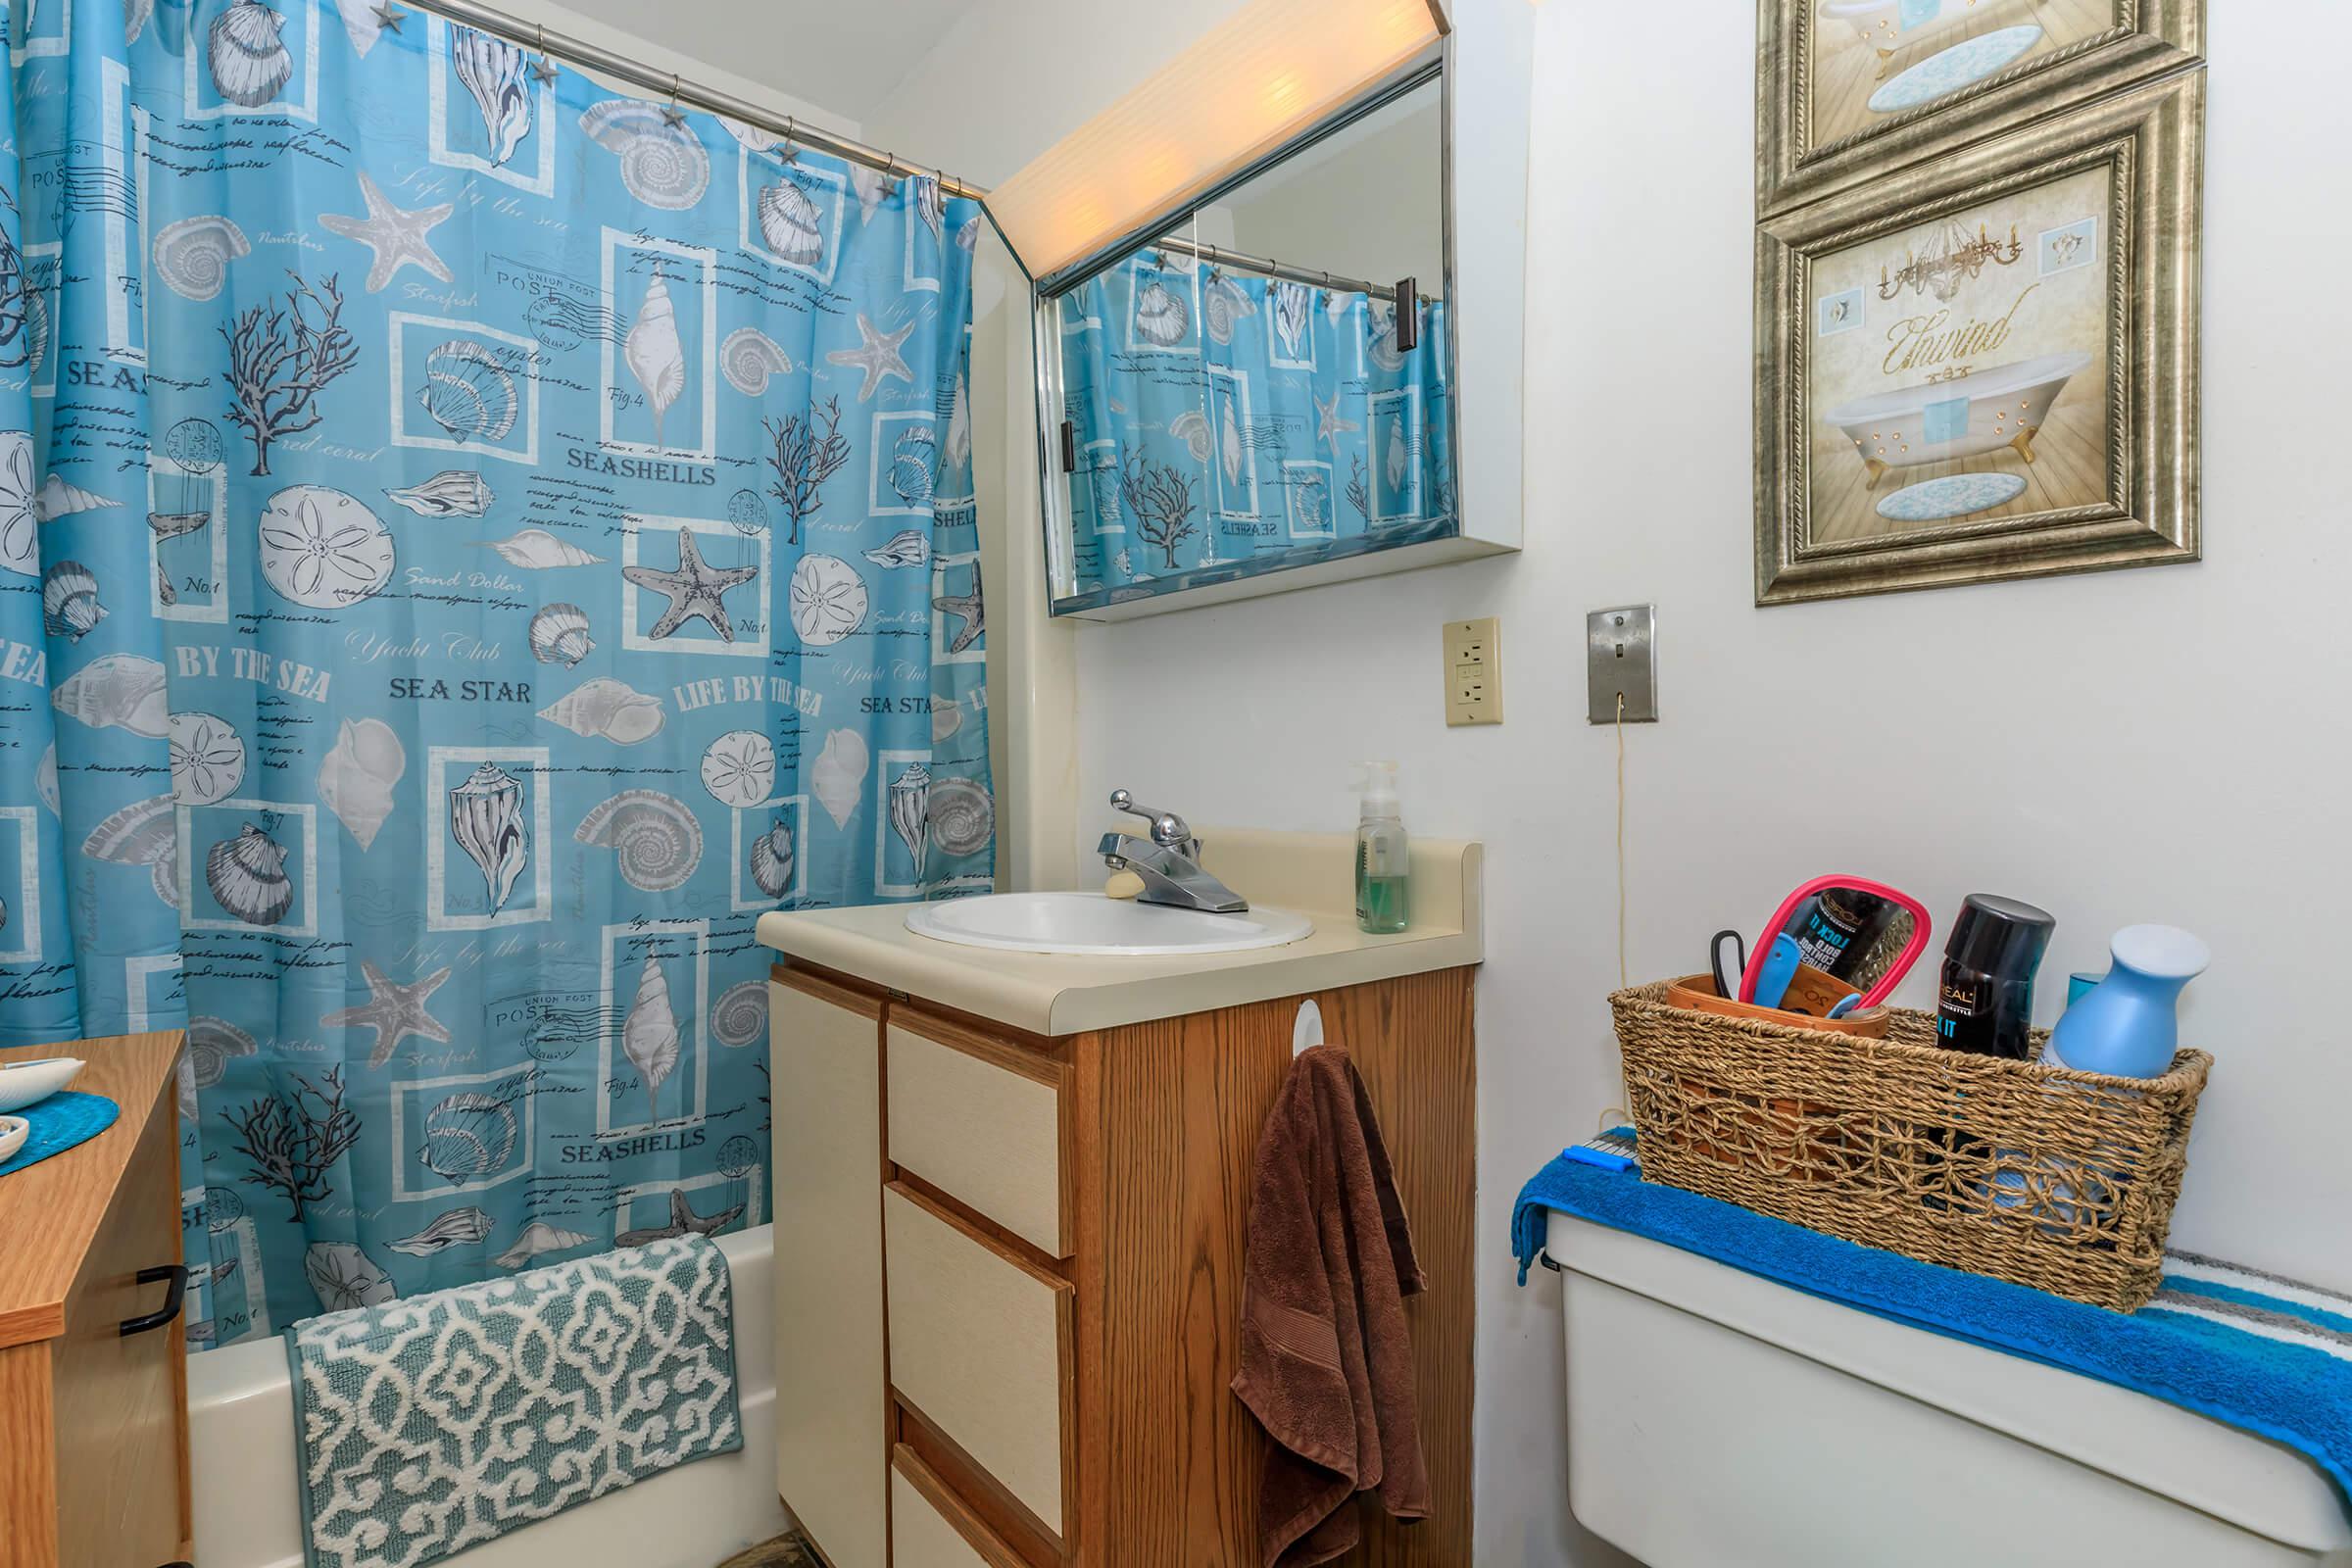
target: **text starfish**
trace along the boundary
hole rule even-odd
[[[1330,441],[1336,450],[1337,438],[1340,434],[1351,433],[1361,429],[1358,422],[1340,417],[1340,398],[1337,392],[1328,404],[1319,398],[1313,399],[1318,415],[1317,443]]]
[[[321,1027],[370,1027],[378,1032],[367,1066],[380,1068],[389,1058],[400,1041],[412,1033],[434,1043],[449,1043],[452,1037],[446,1027],[428,1014],[424,1002],[453,972],[447,965],[416,983],[404,986],[392,981],[370,961],[363,961],[363,975],[370,989],[370,1001],[363,1006],[339,1010],[321,1017]]]
[[[642,565],[623,566],[623,576],[629,581],[664,594],[671,604],[647,635],[654,640],[667,638],[687,620],[698,616],[707,620],[723,641],[733,642],[733,630],[721,600],[723,593],[758,576],[757,566],[716,568],[701,560],[692,532],[684,528],[677,530],[679,564],[672,572]]]
[[[971,592],[967,595],[941,595],[933,597],[932,604],[935,611],[962,618],[963,624],[949,644],[947,652],[952,655],[963,653],[982,635],[984,628],[984,608],[979,564],[976,560],[972,564],[973,578]]]
[[[915,326],[912,321],[893,334],[880,334],[862,312],[857,316],[857,324],[862,340],[859,349],[828,351],[826,358],[832,364],[861,367],[865,376],[858,395],[859,403],[870,402],[883,379],[892,376],[912,381],[912,373],[899,351]]]
[[[454,280],[453,272],[440,259],[425,236],[428,230],[454,214],[454,203],[405,211],[392,204],[365,171],[358,176],[368,213],[366,218],[320,214],[318,222],[331,232],[369,246],[374,258],[365,285],[368,293],[381,292],[403,266],[415,264],[445,284]]]

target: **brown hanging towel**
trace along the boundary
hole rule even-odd
[[[1417,1423],[1413,1353],[1401,1300],[1426,1288],[1375,1114],[1361,1078],[1344,1050],[1324,1045],[1298,1054],[1264,1126],[1253,1159],[1238,1370],[1230,1385],[1272,1439],[1259,1486],[1259,1544],[1263,1568],[1303,1568],[1339,1557],[1358,1544],[1362,1530],[1353,1495],[1377,1489],[1388,1513],[1403,1521],[1426,1518],[1432,1507]]]

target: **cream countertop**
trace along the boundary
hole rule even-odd
[[[1250,952],[1140,958],[1027,954],[953,945],[907,931],[905,904],[765,914],[757,922],[758,939],[776,951],[880,987],[1052,1038],[1481,962],[1483,956],[1483,846],[1475,841],[1414,840],[1411,845],[1411,926],[1402,934],[1380,936],[1360,932],[1353,917],[1353,837],[1201,828],[1203,866],[1257,906],[1302,910],[1315,919],[1314,933],[1297,943]]]

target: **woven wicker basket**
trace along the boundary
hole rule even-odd
[[[2189,1128],[2212,1058],[2182,1050],[2165,1077],[2132,1081],[1939,1049],[1933,1015],[1893,1008],[1884,1041],[1671,1007],[1664,983],[1621,991],[1610,998],[1639,1137],[1642,1177],[1720,1199],[1870,1247],[2026,1285],[2113,1310],[2136,1310],[2157,1289],[2171,1215],[2184,1174]]]

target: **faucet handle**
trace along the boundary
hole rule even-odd
[[[1114,809],[1144,818],[1151,823],[1150,835],[1152,842],[1162,848],[1182,849],[1192,844],[1193,836],[1186,821],[1175,813],[1138,805],[1127,790],[1119,789],[1110,794],[1109,803]]]

